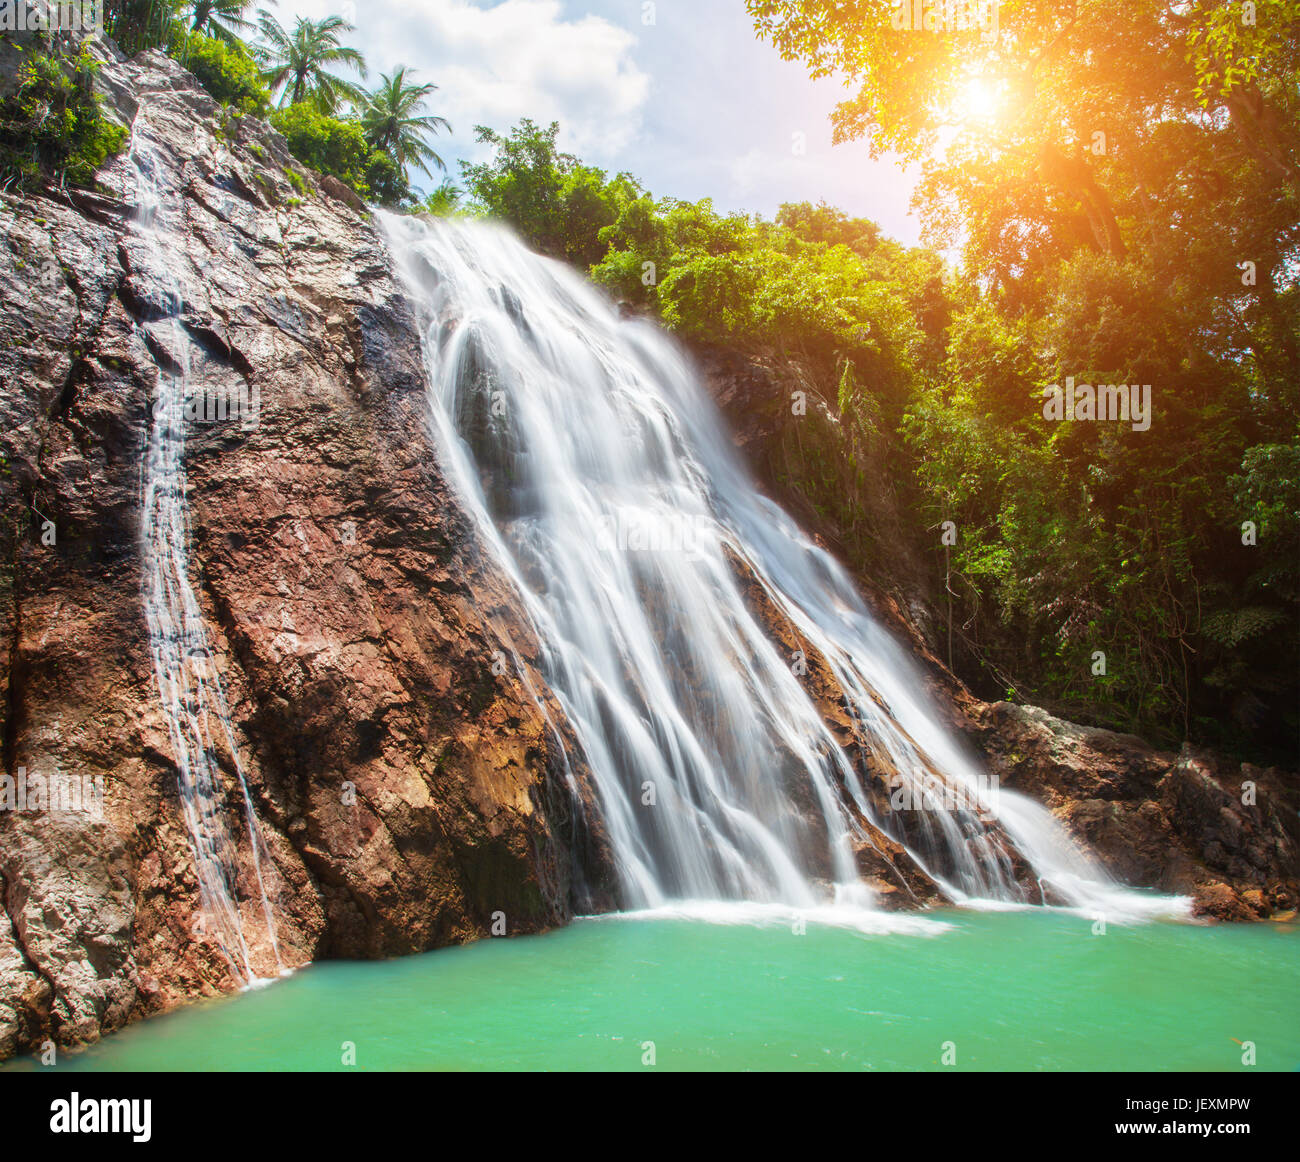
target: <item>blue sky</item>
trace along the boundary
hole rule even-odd
[[[609,171],[630,171],[657,196],[712,198],[718,208],[772,214],[783,201],[824,200],[879,222],[888,234],[910,244],[917,241],[918,220],[907,211],[915,175],[890,161],[872,162],[861,142],[832,147],[828,114],[844,92],[835,81],[812,82],[801,64],[782,61],[775,49],[757,39],[742,0],[655,0],[650,24],[645,0],[282,0],[272,12],[287,26],[295,15],[342,14],[358,26],[348,41],[365,52],[374,76],[403,63],[441,86],[432,111],[448,116],[455,132],[438,145],[454,176],[458,159],[480,160],[485,154],[473,141],[475,123],[505,131],[523,117],[562,123],[562,146]]]

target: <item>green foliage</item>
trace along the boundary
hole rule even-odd
[[[342,35],[355,28],[340,16],[328,16],[318,22],[298,16],[291,33],[284,29],[272,15],[262,9],[259,13],[258,24],[262,39],[253,50],[263,68],[263,78],[273,94],[280,93],[280,107],[310,102],[322,113],[335,114],[346,103],[363,106],[366,98],[360,86],[334,71],[339,65],[365,78],[368,68],[360,52],[341,43]]]
[[[592,278],[618,296],[656,309],[666,325],[689,339],[747,347],[767,347],[804,357],[829,376],[848,358],[875,395],[900,404],[909,386],[922,374],[917,362],[931,346],[919,298],[942,290],[942,267],[917,253],[882,240],[874,223],[851,219],[827,206],[783,205],[775,223],[736,214],[720,215],[708,199],[692,204],[669,199],[657,204],[645,194],[625,201],[615,222],[598,233],[608,252],[591,270]],[[942,339],[941,316],[936,316],[935,344]]]
[[[1276,580],[1287,579],[1289,597],[1300,598],[1300,534],[1300,447],[1293,444],[1259,444],[1248,449],[1242,459],[1240,475],[1234,475],[1228,483],[1235,489],[1234,504],[1255,526],[1257,536],[1262,543],[1278,546],[1281,570]]]
[[[105,31],[122,50],[130,55],[149,49],[167,46],[173,33],[180,25],[180,14],[185,5],[183,0],[104,0],[103,9]]]
[[[208,93],[221,104],[236,109],[241,113],[265,117],[271,107],[270,92],[262,82],[260,69],[246,48],[238,41],[228,41],[176,28],[170,39],[169,54],[195,75]]]
[[[415,84],[407,81],[407,68],[400,67],[391,75],[382,75],[380,88],[365,97],[361,109],[361,120],[367,139],[374,148],[384,151],[403,167],[414,166],[426,174],[430,173],[426,163],[431,162],[440,170],[446,170],[445,162],[426,141],[440,129],[451,130],[450,124],[443,117],[421,114],[428,99],[439,87],[431,83]]]
[[[308,185],[302,174],[292,167],[287,166],[281,169],[286,179],[299,195],[306,196],[309,191]]]
[[[952,322],[942,385],[918,397],[908,408],[902,430],[915,455],[926,518],[954,520],[961,534],[951,556],[963,645],[992,681],[1011,673],[1023,694],[1052,701],[1067,714],[1175,742],[1190,735],[1228,745],[1261,728],[1263,707],[1278,707],[1265,737],[1281,741],[1293,726],[1285,692],[1295,683],[1279,641],[1296,642],[1297,552],[1300,548],[1300,453],[1293,445],[1251,446],[1256,418],[1248,370],[1233,359],[1217,361],[1186,344],[1179,310],[1138,263],[1084,252],[1056,269],[1055,290],[1042,314],[1006,316],[989,296],[973,291]],[[1154,414],[1149,432],[1120,423],[1049,423],[1042,418],[1038,385],[1063,382],[1067,374],[1087,383],[1150,382]],[[1243,546],[1239,528],[1250,518],[1264,531],[1257,546]],[[1107,674],[1093,675],[1090,660],[1096,649],[1106,653]]]
[[[297,159],[320,173],[335,176],[363,194],[368,194],[369,188],[365,180],[365,170],[372,152],[358,123],[341,120],[322,113],[313,102],[301,102],[271,113],[270,122],[284,137],[291,151]]]
[[[384,205],[399,205],[409,198],[409,186],[402,170],[392,158],[368,144],[359,120],[334,118],[321,112],[315,102],[304,102],[271,113],[270,122],[285,138],[290,150],[299,161],[320,173],[334,176],[348,185],[360,195]]]
[[[949,554],[933,548],[934,569],[951,592],[960,668],[990,696],[1009,687],[1070,714],[1174,743],[1190,736],[1260,753],[1293,751],[1300,728],[1300,449],[1295,420],[1300,408],[1300,11],[1292,0],[1240,4],[1135,5],[1119,0],[1002,0],[999,35],[898,33],[885,6],[829,5],[820,0],[746,0],[760,33],[817,75],[849,75],[856,90],[833,115],[837,140],[865,137],[874,155],[894,151],[924,164],[919,204],[931,240],[963,247],[964,280],[920,295],[926,335],[900,429],[915,466],[923,528],[950,518],[960,534]],[[1053,423],[1042,418],[1040,390],[1069,376],[1081,383],[1150,384],[1154,415],[1146,432],[1122,423]],[[833,217],[804,217],[820,237],[853,246]],[[1106,674],[1092,673],[1093,652],[1106,653]],[[1252,545],[1241,530],[1248,520],[1258,533]]]
[[[1283,30],[1296,28],[1299,16],[1293,0],[1254,0],[1254,20],[1247,23],[1240,8],[1234,5],[1207,5],[1186,23],[1185,55],[1195,72],[1195,94],[1202,105],[1208,107],[1214,100],[1268,81],[1287,68],[1287,56],[1295,52],[1294,37],[1289,46]]]
[[[506,138],[483,126],[476,127],[477,141],[493,146],[497,152],[491,162],[475,165],[461,163],[464,181],[471,198],[470,209],[507,221],[534,249],[586,268],[601,259],[607,250],[599,232],[616,221],[623,206],[643,194],[639,186],[625,174],[608,181],[604,172],[557,150],[558,123],[542,129],[526,118]]]
[[[463,196],[462,191],[452,184],[449,180],[445,180],[434,190],[412,208],[412,212],[426,213],[439,217],[451,216],[460,212],[461,201]]]
[[[395,159],[384,151],[372,149],[365,170],[365,183],[369,189],[371,199],[383,207],[400,208],[410,201],[411,187],[405,168]]]
[[[96,64],[84,48],[77,56],[56,56],[32,51],[21,68],[16,90],[0,104],[0,171],[3,182],[15,181],[30,187],[48,181],[88,187],[107,158],[122,149],[128,131],[104,117],[93,87]]]
[[[191,18],[190,30],[233,45],[242,45],[241,35],[254,30],[254,23],[247,18],[249,10],[254,6],[255,0],[193,0],[185,5],[184,13],[187,18]]]

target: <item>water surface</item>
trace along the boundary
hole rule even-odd
[[[640,1070],[653,1041],[655,1068],[721,1070],[941,1070],[946,1041],[953,1045],[959,1070],[1243,1070],[1241,1042],[1255,1042],[1258,1070],[1293,1070],[1300,1066],[1300,932],[1295,925],[1113,924],[1097,936],[1089,919],[1051,911],[970,912],[928,912],[929,926],[872,934],[812,922],[801,935],[790,922],[723,924],[677,919],[589,919],[544,936],[495,940],[384,963],[321,963],[264,988],[195,1006],[127,1028],[80,1055],[65,1055],[60,1067],[79,1070],[416,1070],[433,1069]],[[347,1042],[355,1045],[355,1067],[342,1064]]]

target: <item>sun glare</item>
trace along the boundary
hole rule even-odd
[[[987,124],[995,119],[1001,111],[1004,98],[995,83],[984,77],[972,77],[958,90],[954,103],[954,111],[963,122],[978,122]]]

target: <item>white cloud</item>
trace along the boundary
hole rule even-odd
[[[348,0],[282,0],[275,15],[285,24],[298,14],[317,19],[330,13],[355,14],[356,32],[347,38],[364,52],[376,73],[405,63],[439,86],[434,110],[452,121],[460,152],[469,152],[475,123],[504,131],[526,116],[543,125],[557,119],[561,124],[563,147],[594,159],[614,155],[635,141],[652,82],[631,57],[637,40],[633,30],[597,16],[565,19],[560,0],[505,0],[487,8],[465,0],[364,0],[343,13]]]
[[[281,0],[272,13],[288,27],[296,16],[348,15],[358,27],[346,41],[364,52],[375,76],[404,63],[440,87],[429,108],[453,122],[454,137],[439,136],[436,147],[457,180],[456,160],[482,161],[489,151],[472,141],[476,123],[504,132],[525,116],[543,125],[560,121],[562,147],[612,172],[627,169],[656,193],[690,199],[712,197],[719,209],[743,209],[773,215],[781,202],[825,199],[850,213],[872,217],[890,234],[915,242],[918,222],[907,211],[916,169],[901,171],[890,161],[871,162],[861,142],[832,149],[827,115],[845,93],[837,80],[811,81],[801,63],[783,61],[771,45],[759,42],[741,0],[659,0],[655,26],[641,24],[642,0]],[[795,130],[806,133],[806,154],[791,152]]]
[[[891,236],[914,240],[918,224],[910,217],[910,194],[918,175],[914,168],[900,171],[895,158],[872,160],[862,145],[853,144],[834,148],[811,146],[808,153],[753,148],[728,160],[726,175],[730,199],[742,205],[757,196],[777,202],[826,201],[850,213],[871,217]]]

